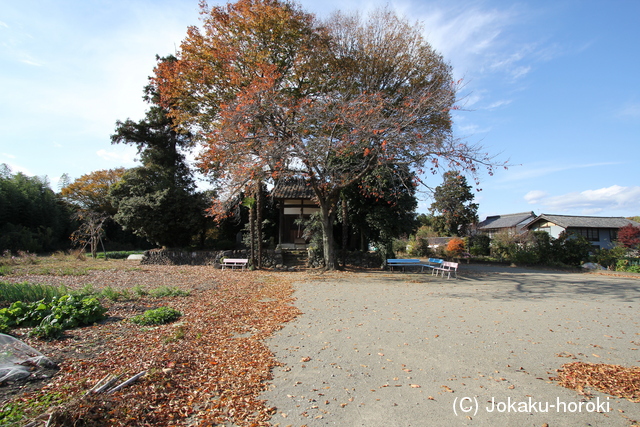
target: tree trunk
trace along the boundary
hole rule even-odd
[[[97,240],[95,235],[92,235],[90,241],[90,247],[92,258],[95,259],[97,258]]]
[[[347,217],[348,211],[346,198],[343,197],[342,200],[342,268],[346,268],[347,249],[348,243],[348,221]]]
[[[335,240],[333,234],[333,225],[335,218],[335,213],[330,211],[326,206],[321,206],[323,241],[323,250],[325,266],[325,270],[336,270],[335,249]]]
[[[262,182],[259,180],[256,185],[256,232],[257,260],[257,267],[259,270],[262,266],[262,234],[263,212],[263,201]]]
[[[249,238],[250,242],[249,247],[250,245],[250,265],[255,267],[256,263],[255,262],[255,203],[250,203],[249,210],[249,228],[250,234]]]

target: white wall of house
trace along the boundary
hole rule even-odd
[[[531,228],[532,231],[544,231],[548,233],[553,238],[557,239],[560,235],[565,229],[562,227],[550,222],[540,222]]]
[[[615,247],[615,242],[612,238],[612,229],[600,228],[593,228],[589,230],[597,235],[597,241],[592,237],[585,236],[593,246],[602,249],[610,249]],[[531,229],[534,231],[544,231],[550,234],[551,237],[557,239],[561,233],[565,231],[565,228],[549,222],[537,224]],[[569,232],[573,231],[570,227]]]

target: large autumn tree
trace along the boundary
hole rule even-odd
[[[385,9],[364,17],[337,13],[325,22],[319,22],[293,2],[274,0],[240,0],[235,3],[209,8],[202,3],[203,28],[190,27],[175,62],[158,64],[155,78],[164,102],[180,129],[193,132],[202,143],[201,167],[215,176],[230,195],[236,194],[251,181],[291,175],[303,176],[308,180],[321,211],[325,262],[327,269],[336,268],[332,230],[342,190],[363,181],[374,170],[405,165],[418,173],[428,170],[437,171],[442,163],[475,172],[482,163],[491,167],[491,159],[478,148],[454,139],[451,130],[451,114],[456,95],[450,67],[421,35],[422,27],[411,24]]]

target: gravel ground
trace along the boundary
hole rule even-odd
[[[283,365],[275,369],[273,380],[262,397],[278,410],[271,421],[273,426],[401,426],[450,425],[585,426],[629,426],[640,422],[640,404],[594,392],[591,400],[550,380],[563,364],[576,361],[640,367],[640,282],[638,278],[517,268],[462,265],[458,279],[436,278],[428,274],[397,272],[335,273],[318,275],[296,285],[296,305],[303,313],[266,342]]]

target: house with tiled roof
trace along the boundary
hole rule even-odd
[[[583,236],[590,241],[594,248],[607,249],[613,248],[617,239],[617,234],[619,229],[627,225],[640,226],[640,223],[621,217],[602,217],[541,214],[528,224],[526,228],[532,231],[544,231],[550,234],[551,238],[558,238],[563,232]]]
[[[271,195],[278,209],[279,217],[278,244],[283,248],[291,249],[306,247],[306,242],[302,235],[303,231],[302,225],[296,224],[296,220],[309,218],[312,214],[319,211],[319,207],[312,199],[314,195],[312,189],[304,179],[300,178],[285,178],[278,181],[272,190]]]
[[[511,234],[519,234],[526,231],[526,226],[537,217],[533,211],[531,212],[525,212],[512,214],[489,216],[477,225],[477,230],[482,233],[488,234],[491,238],[496,234],[502,232],[508,232]]]

